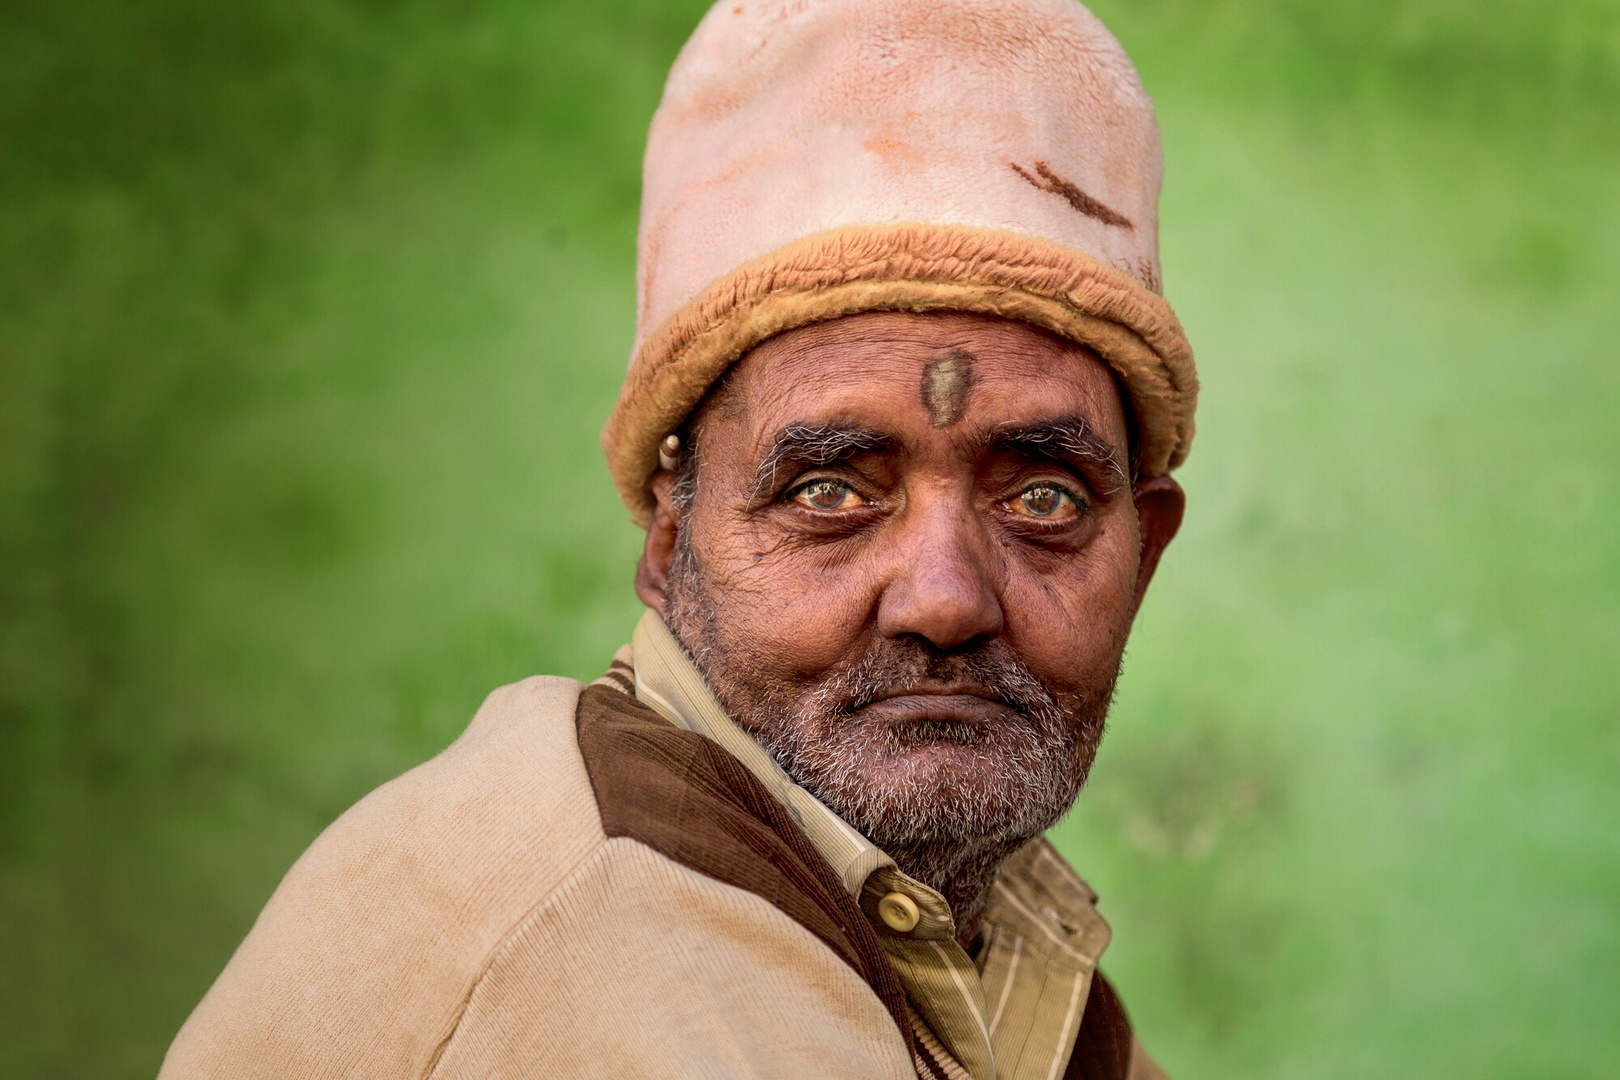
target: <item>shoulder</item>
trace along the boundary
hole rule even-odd
[[[603,844],[605,835],[576,738],[575,713],[582,686],[573,680],[540,676],[499,689],[488,697],[461,738],[437,757],[372,792],[331,825],[290,870],[232,960],[180,1033],[165,1062],[164,1076],[345,1075],[352,1069],[374,1076],[421,1075],[453,1029],[463,1004],[506,934]],[[364,1046],[365,1061],[345,1061],[347,1048]]]
[[[782,813],[742,768],[704,739],[669,725],[617,690],[586,690],[565,679],[532,679],[492,693],[462,738],[440,756],[371,793],[330,827],[291,870],[233,960],[183,1029],[165,1061],[163,1080],[300,1076],[368,1078],[571,1076],[912,1076],[906,1042],[844,943],[814,897],[814,863],[753,814]]]
[[[578,699],[578,747],[593,788],[606,839],[505,939],[466,1003],[460,1023],[436,1063],[434,1077],[619,1076],[788,1078],[830,1075],[894,1080],[915,1076],[906,1040],[896,1025],[885,988],[903,1010],[903,994],[853,899],[773,797],[734,759],[707,738],[674,726],[631,696],[611,672]]]

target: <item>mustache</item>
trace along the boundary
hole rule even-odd
[[[998,702],[1031,719],[1048,719],[1060,708],[1050,691],[1003,641],[984,641],[965,649],[942,650],[921,637],[878,638],[857,662],[829,676],[815,691],[817,710],[849,716],[883,699],[904,694],[938,692],[948,687],[970,685],[989,692]]]

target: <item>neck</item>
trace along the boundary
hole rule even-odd
[[[1027,838],[998,841],[964,841],[959,840],[897,841],[879,844],[901,871],[937,890],[949,904],[956,924],[956,940],[965,949],[970,949],[979,935],[989,891],[1002,864],[1028,842]]]

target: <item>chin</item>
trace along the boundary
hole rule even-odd
[[[962,787],[988,788],[1003,784],[1014,765],[1002,756],[986,752],[986,748],[967,746],[953,742],[935,742],[894,752],[868,764],[865,773],[872,787],[893,786],[937,791],[943,794]]]
[[[1069,810],[1085,776],[1070,768],[1030,767],[980,748],[949,742],[936,742],[858,761],[820,776],[803,777],[809,789],[879,845],[900,840],[959,840],[966,843],[989,839],[1026,838],[1038,835]]]

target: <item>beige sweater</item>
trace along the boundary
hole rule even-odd
[[[914,1077],[920,1066],[903,992],[854,900],[777,801],[715,743],[672,726],[622,692],[557,678],[537,677],[494,692],[458,741],[438,757],[372,793],[327,829],[290,871],[230,963],[181,1031],[164,1062],[162,1080],[264,1077]],[[1121,1078],[1148,1069],[1116,1004],[1107,1017],[1088,1005],[1070,1076]]]
[[[443,754],[374,792],[335,822],[294,866],[217,982],[185,1025],[165,1060],[161,1078],[413,1077],[914,1076],[910,1055],[881,1001],[839,957],[767,900],[685,868],[630,838],[606,838],[575,737],[574,712],[581,685],[568,679],[537,677],[492,693],[463,737]]]

